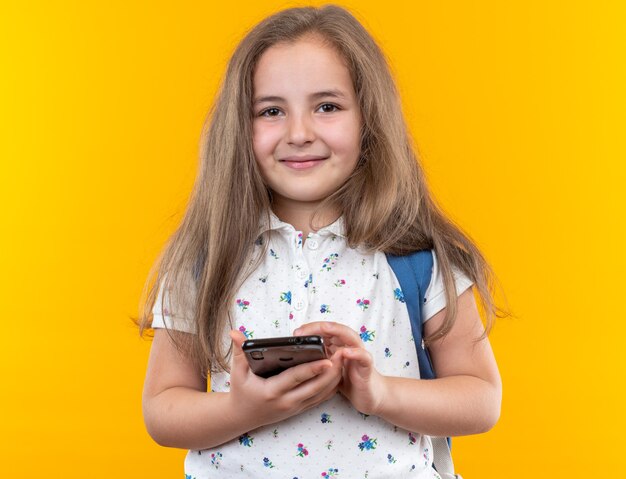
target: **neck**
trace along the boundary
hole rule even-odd
[[[291,224],[297,230],[302,232],[305,240],[309,233],[317,231],[312,228],[313,217],[317,210],[319,203],[315,202],[308,203],[304,202],[285,204],[276,200],[272,206],[272,210],[281,221]],[[315,227],[323,227],[332,223],[340,216],[339,212],[334,209],[328,209],[318,213],[315,217]]]

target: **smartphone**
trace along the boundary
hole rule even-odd
[[[311,335],[309,336],[300,336],[254,339],[246,340],[242,347],[252,371],[259,376],[266,378],[273,376],[295,365],[327,358],[323,340],[321,336]]]

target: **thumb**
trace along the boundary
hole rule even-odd
[[[235,330],[231,330],[229,334],[233,342],[234,348],[234,353],[236,354],[243,355],[242,345],[247,339],[245,335],[241,331]]]
[[[242,346],[246,339],[245,335],[241,332],[236,330],[231,330],[229,334],[233,343],[233,352],[232,359],[231,374],[236,371],[238,371],[242,373],[246,373],[248,366]]]

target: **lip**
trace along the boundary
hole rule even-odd
[[[310,155],[305,155],[303,156],[292,156],[279,159],[279,162],[290,168],[300,170],[311,168],[321,163],[329,157],[324,156]]]

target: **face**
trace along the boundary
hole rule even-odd
[[[360,139],[361,117],[350,74],[341,57],[334,49],[314,39],[302,39],[295,43],[275,45],[263,53],[258,62],[253,79],[253,151],[265,182],[272,192],[275,211],[306,206],[314,206],[334,192],[344,183],[355,169],[360,154]]]

